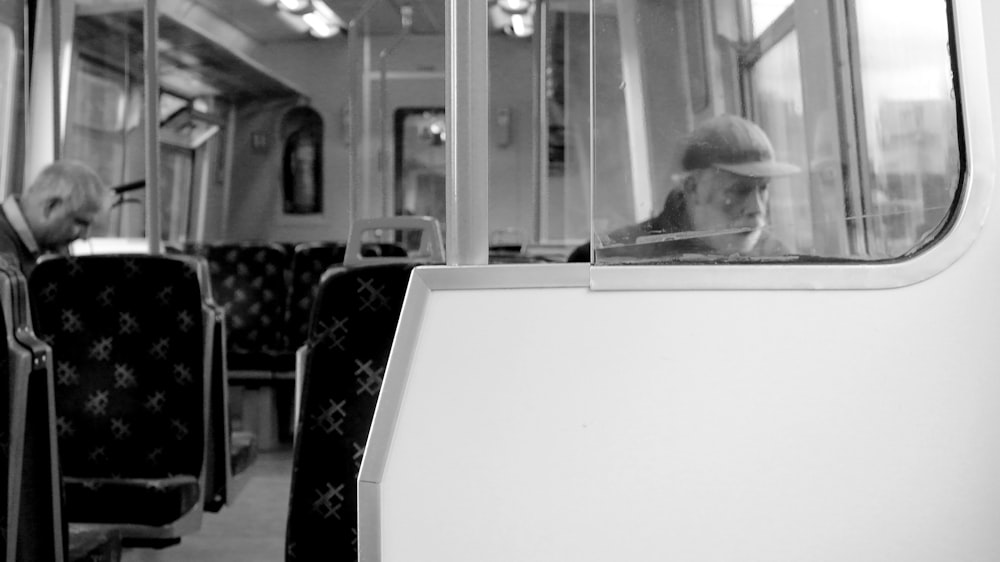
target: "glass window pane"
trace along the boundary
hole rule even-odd
[[[856,8],[864,114],[864,127],[871,178],[867,200],[873,220],[870,226],[869,246],[872,257],[895,257],[911,249],[928,233],[939,227],[946,218],[958,185],[959,162],[956,114],[948,47],[949,40],[944,3],[939,0],[882,0],[878,2],[858,2]],[[884,25],[894,14],[907,13],[904,25]]]
[[[754,37],[758,36],[764,31],[790,6],[794,3],[794,0],[751,0],[750,4],[751,14],[751,23]]]
[[[10,149],[11,138],[15,129],[13,109],[17,94],[17,83],[15,76],[17,70],[20,51],[16,45],[14,31],[9,27],[0,23],[0,187],[6,190],[9,176],[8,161]]]
[[[768,2],[721,0],[695,17],[689,3],[621,2],[600,4],[594,19],[593,227],[596,264],[864,261],[901,258],[926,246],[942,233],[959,185],[960,158],[950,56],[947,5],[939,0],[829,3],[823,0]],[[715,39],[693,45],[684,33],[697,18]],[[691,95],[694,80],[704,82],[709,104]],[[757,37],[752,31],[780,16],[782,24]],[[842,69],[842,61],[853,61],[854,68]]]
[[[754,119],[769,136],[779,160],[792,163],[804,170],[808,168],[808,161],[797,32],[791,32],[783,38],[763,55],[753,67],[751,74],[754,87]],[[770,184],[770,235],[782,243],[789,252],[810,253],[814,250],[809,178],[805,173],[773,178]]]

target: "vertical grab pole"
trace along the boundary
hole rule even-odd
[[[489,75],[487,2],[463,0],[446,0],[446,88],[447,92],[446,187],[447,200],[446,213],[447,230],[446,247],[447,265],[480,265],[488,263],[488,197]]]
[[[549,33],[548,22],[549,0],[539,0],[535,14],[535,32],[532,39],[534,51],[533,85],[535,96],[532,113],[533,141],[533,170],[535,190],[535,226],[534,241],[545,242],[551,237],[547,205],[550,199],[548,185],[548,160],[549,132],[548,121],[548,82],[547,78]]]
[[[404,5],[399,8],[401,21],[401,29],[390,46],[382,50],[379,55],[380,83],[380,107],[379,111],[380,119],[379,127],[380,131],[379,164],[383,201],[384,216],[394,216],[396,206],[393,189],[389,179],[389,170],[390,164],[388,156],[390,151],[388,147],[389,139],[388,92],[388,72],[387,68],[388,58],[411,32],[412,24],[412,6]]]
[[[150,255],[160,255],[162,251],[162,243],[160,235],[160,209],[158,132],[159,124],[159,106],[158,55],[157,51],[158,33],[157,0],[146,0],[144,16],[144,44],[146,131],[145,153],[146,191],[146,232]]]
[[[350,177],[348,215],[349,222],[348,233],[361,213],[359,209],[362,201],[362,182],[361,143],[364,138],[364,126],[362,93],[365,89],[364,85],[367,80],[367,71],[364,54],[360,48],[361,24],[369,11],[383,0],[367,0],[357,13],[349,22],[347,28],[350,70],[348,74],[349,84],[348,112],[349,126],[349,173]]]

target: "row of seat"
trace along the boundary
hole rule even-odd
[[[203,511],[217,511],[232,501],[256,455],[255,436],[229,431],[225,312],[212,298],[208,261],[198,257],[122,255],[51,258],[38,263],[27,284],[19,273],[0,263],[0,288],[7,331],[10,392],[4,403],[10,411],[2,436],[7,463],[7,518],[3,534],[8,560],[114,559],[120,552],[119,536],[136,544],[162,546],[199,529]],[[31,478],[36,486],[17,482]],[[34,332],[43,340],[31,343]],[[29,528],[31,539],[21,538]],[[14,345],[15,338],[29,343]]]
[[[293,372],[295,350],[305,342],[309,314],[320,276],[325,270],[344,261],[346,245],[338,242],[322,242],[293,245],[262,242],[187,244],[182,252],[203,256],[209,261],[213,289],[216,301],[226,308],[229,367],[235,371]],[[403,257],[408,255],[404,248],[391,243],[372,243],[363,245],[362,255],[374,257],[388,256]]]

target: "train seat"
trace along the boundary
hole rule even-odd
[[[369,224],[382,225],[380,221],[357,221],[349,241],[345,266],[327,271],[317,293],[309,326],[309,338],[300,357],[301,410],[298,416],[286,541],[286,561],[298,560],[319,549],[333,558],[352,559],[356,558],[356,480],[404,297],[412,270],[422,263],[439,263],[443,261],[439,228],[435,222],[420,226],[435,229],[429,236],[436,239],[422,261],[408,257],[364,256],[358,240]]]
[[[224,243],[208,245],[206,252],[210,267],[213,291],[216,302],[225,307],[228,333],[228,366],[231,371],[251,371],[292,372],[294,368],[294,355],[288,352],[284,344],[283,325],[287,291],[286,269],[287,255],[281,245],[265,243]]]
[[[183,260],[196,270],[201,288],[206,325],[213,328],[209,390],[209,419],[207,439],[204,504],[205,511],[218,512],[223,506],[231,504],[246,482],[246,471],[257,458],[257,442],[255,434],[245,431],[233,431],[230,422],[230,408],[226,346],[227,334],[225,319],[225,309],[215,302],[213,292],[209,265],[204,255],[176,255],[175,259]]]
[[[55,426],[54,402],[50,391],[53,383],[51,349],[35,336],[31,327],[27,282],[17,268],[0,259],[0,331],[6,336],[7,346],[0,349],[0,369],[8,375],[8,383],[2,386],[4,415],[0,431],[5,460],[2,471],[5,485],[3,494],[7,508],[0,516],[3,527],[0,540],[5,552],[5,560],[58,560],[65,540],[70,562],[89,560],[96,562],[120,560],[122,546],[120,534],[115,528],[96,529],[81,525],[68,525],[62,515],[63,508]]]
[[[294,352],[286,349],[284,331],[285,308],[287,299],[289,258],[281,244],[250,242],[208,244],[201,250],[209,261],[213,294],[216,301],[226,309],[227,345],[227,369],[231,395],[231,417],[233,430],[254,432],[259,450],[271,450],[280,446],[283,436],[290,435],[291,401],[291,381],[294,368]]]
[[[308,337],[309,317],[322,274],[329,268],[335,265],[342,264],[345,252],[345,244],[336,242],[316,242],[296,245],[291,264],[289,294],[286,309],[286,325],[287,349],[295,349],[305,343]]]
[[[40,335],[53,349],[57,422],[66,507],[64,516],[71,522],[120,525],[125,538],[173,539],[200,528],[204,488],[202,478],[206,448],[207,388],[212,330],[206,331],[203,313],[203,298],[195,269],[180,260],[161,256],[128,255],[57,258],[40,261],[29,282],[37,313],[36,326]]]

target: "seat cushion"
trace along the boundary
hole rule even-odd
[[[227,355],[228,370],[233,371],[260,371],[283,372],[293,372],[295,368],[295,351],[239,351],[230,349]]]
[[[122,542],[121,533],[116,529],[110,529],[84,524],[70,524],[68,534],[69,542],[68,553],[70,562],[119,562],[122,554]]]
[[[230,443],[230,454],[232,475],[236,475],[242,473],[254,463],[257,457],[258,450],[255,433],[245,432],[238,431],[232,433]]]
[[[174,522],[194,508],[200,499],[200,491],[197,478],[188,475],[157,479],[78,478],[64,477],[66,519],[71,522],[90,523],[124,523],[155,526],[161,526]]]

